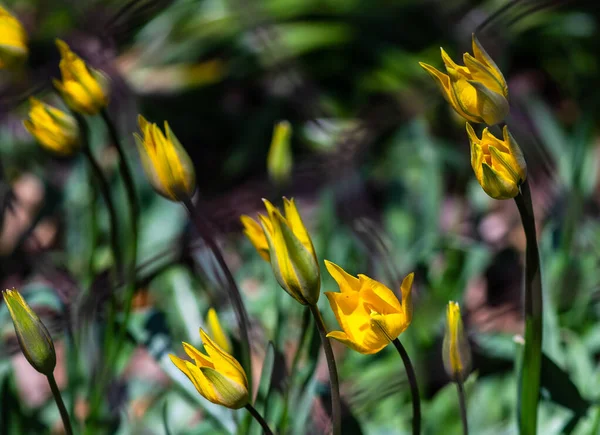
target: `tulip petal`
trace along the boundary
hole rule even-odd
[[[517,185],[506,180],[497,174],[495,170],[486,163],[482,163],[483,173],[483,177],[481,183],[483,189],[488,195],[495,199],[510,199],[515,197],[519,193],[519,189]]]
[[[317,260],[316,254],[311,239],[301,218],[293,199],[288,199],[284,197],[283,199],[284,203],[284,209],[285,217],[289,226],[293,233],[307,250],[312,253],[313,256],[316,262]]]
[[[381,314],[399,313],[402,312],[402,307],[400,302],[394,292],[386,286],[379,282],[363,274],[359,274],[358,277],[361,282],[362,296],[366,302],[372,304],[372,309]]]
[[[369,314],[363,305],[359,303],[360,297],[358,292],[348,292],[344,293],[332,292],[325,292],[331,308],[340,326],[350,340],[356,342],[360,342],[364,334],[365,326],[369,326]]]
[[[508,129],[509,128],[505,125],[503,129],[503,135],[504,141],[508,148],[508,151],[512,159],[514,167],[518,173],[520,181],[523,182],[527,179],[527,164],[521,149]]]
[[[215,403],[225,406],[232,409],[238,409],[244,407],[248,402],[248,391],[247,386],[238,383],[214,369],[203,367],[199,369],[211,385],[214,390],[217,400]]]
[[[232,356],[226,352],[216,343],[200,328],[200,335],[205,348],[213,364],[214,369],[226,375],[241,385],[244,385],[247,389],[248,383],[247,378],[244,370],[238,361]]]
[[[327,334],[327,338],[332,338],[344,344],[350,348],[362,354],[371,354],[376,353],[379,349],[374,351],[363,346],[349,339],[347,335],[343,332],[339,331],[332,331]]]
[[[219,318],[215,309],[211,307],[208,311],[207,316],[207,323],[211,334],[215,342],[227,353],[232,353],[231,345],[227,336],[220,323]]]
[[[495,77],[498,82],[502,88],[506,90],[503,94],[506,98],[508,95],[508,90],[505,79],[501,71],[480,43],[474,33],[472,36],[472,48],[474,56],[478,61],[487,66],[489,70]]]
[[[470,79],[471,77],[469,69],[467,67],[456,64],[451,58],[445,51],[442,47],[440,47],[441,55],[443,61],[445,65],[447,70],[450,68],[456,71],[466,79]]]
[[[193,359],[196,365],[201,366],[213,367],[214,365],[210,357],[204,354],[188,343],[184,342],[183,343],[184,350],[189,357]]]
[[[246,215],[242,215],[240,219],[244,228],[244,233],[253,245],[259,254],[265,261],[270,262],[269,246],[264,232],[260,224],[250,217]],[[267,221],[270,227],[270,222]]]
[[[519,177],[518,173],[514,170],[513,165],[512,159],[509,154],[500,152],[498,149],[492,146],[488,147],[491,158],[491,167],[495,170],[498,175],[502,177],[506,180],[519,185]]]
[[[464,53],[463,59],[471,74],[472,80],[479,82],[491,90],[500,94],[507,98],[508,94],[508,89],[504,81],[500,82],[495,74],[485,65],[468,53]]]
[[[401,285],[402,301],[402,307],[404,314],[406,320],[408,324],[407,327],[412,321],[413,308],[412,297],[412,286],[414,279],[414,272],[407,275],[403,280]]]
[[[351,275],[344,271],[341,267],[334,263],[327,260],[324,260],[327,269],[330,274],[334,279],[338,285],[342,293],[350,291],[359,291],[361,287],[361,283],[359,279]]]
[[[469,81],[469,84],[476,90],[477,98],[477,113],[480,113],[482,118],[487,125],[494,125],[504,120],[508,114],[510,109],[507,99],[504,96],[493,91],[488,88],[481,83],[476,81]]]

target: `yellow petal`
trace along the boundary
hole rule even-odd
[[[401,304],[393,291],[381,283],[363,274],[358,275],[362,285],[361,297],[368,303],[371,305],[371,309],[381,314],[399,313],[403,312]]]
[[[450,91],[451,93],[450,84],[450,80],[448,75],[443,73],[432,66],[422,62],[419,62],[419,65],[427,71],[432,77],[438,85],[445,99],[449,102],[451,102]]]
[[[344,344],[350,348],[362,354],[369,354],[376,353],[371,350],[365,347],[354,341],[350,340],[344,332],[338,331],[332,331],[327,334],[327,338],[332,338]]]
[[[408,327],[412,321],[413,308],[412,297],[412,287],[414,279],[414,272],[408,274],[403,280],[401,285],[402,301],[402,307],[407,324]]]
[[[241,385],[245,386],[247,390],[248,382],[245,372],[239,362],[232,356],[226,352],[216,343],[200,328],[200,335],[205,348],[214,366],[214,369]]]
[[[189,343],[183,342],[184,350],[189,357],[193,359],[197,366],[202,367],[202,366],[213,367],[214,365],[210,357],[204,354],[197,349]]]
[[[495,199],[510,199],[515,197],[519,193],[519,189],[517,185],[498,175],[496,171],[490,167],[487,163],[482,163],[483,173],[482,187],[489,196]]]
[[[472,36],[472,48],[475,59],[484,64],[488,67],[489,71],[493,74],[503,90],[502,94],[508,99],[508,88],[504,77],[500,70],[496,64],[488,54],[478,40],[474,33]]]
[[[229,353],[233,352],[232,351],[231,345],[227,336],[221,325],[216,311],[212,307],[208,310],[207,317],[207,322],[210,333],[214,338],[214,340],[225,352]]]
[[[369,325],[370,317],[364,306],[359,304],[360,298],[358,292],[348,292],[344,293],[332,292],[325,292],[331,308],[340,326],[350,340],[356,343],[360,343],[365,332],[365,327]]]
[[[359,291],[361,286],[360,280],[344,271],[341,267],[332,262],[325,260],[325,264],[328,271],[337,283],[342,293],[349,291]]]
[[[240,219],[244,228],[244,232],[259,254],[265,261],[270,262],[270,257],[268,243],[264,232],[260,224],[250,217],[246,215],[242,215]],[[266,225],[270,226],[268,219]]]
[[[284,203],[284,209],[285,217],[291,230],[300,241],[305,248],[311,252],[317,262],[315,250],[308,232],[303,223],[293,199],[290,200],[284,197],[283,199]]]

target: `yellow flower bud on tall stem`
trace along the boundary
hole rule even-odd
[[[444,366],[448,374],[456,383],[463,427],[463,434],[468,435],[468,426],[467,413],[463,383],[470,369],[470,350],[467,339],[464,334],[459,304],[450,300],[447,307],[446,330],[443,345],[443,356]]]
[[[19,345],[26,359],[35,370],[46,376],[63,422],[65,432],[69,435],[73,433],[69,416],[54,377],[53,373],[56,366],[56,355],[52,339],[47,329],[43,323],[16,289],[8,290],[2,291],[2,295],[12,320]]]

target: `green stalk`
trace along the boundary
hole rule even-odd
[[[263,434],[272,435],[273,435],[273,433],[265,420],[260,414],[252,405],[248,403],[245,407],[249,412],[261,426],[263,429]]]
[[[463,429],[463,435],[468,435],[468,427],[467,410],[465,398],[465,394],[462,381],[459,379],[456,383],[457,391],[459,399],[461,417]]]
[[[291,391],[294,385],[295,377],[302,352],[305,343],[311,333],[310,323],[311,315],[310,310],[304,307],[303,312],[301,330],[300,338],[297,349],[296,349],[289,374],[289,378],[284,395],[284,410],[280,422],[279,432],[284,434],[286,429],[289,410],[289,399]]]
[[[185,199],[182,203],[188,212],[190,220],[197,230],[200,236],[211,251],[226,279],[229,296],[235,311],[238,324],[240,330],[242,350],[242,361],[248,380],[250,395],[252,398],[252,366],[249,333],[249,318],[242,299],[241,293],[229,268],[227,265],[210,229],[201,217],[197,215],[196,210],[190,199]]]
[[[133,299],[135,292],[136,265],[137,259],[137,250],[139,230],[139,220],[140,210],[135,189],[135,185],[131,169],[129,165],[116,128],[105,108],[101,112],[101,116],[105,123],[112,141],[119,155],[119,171],[124,183],[131,212],[131,218],[132,250],[130,264],[126,281],[127,285],[126,287],[124,317],[122,324],[117,333],[115,349],[117,353],[125,338],[127,327],[131,314]],[[110,361],[117,357],[111,355]]]
[[[324,350],[329,371],[331,395],[333,435],[341,435],[341,406],[339,390],[339,383],[336,365],[334,356],[330,341],[327,337],[327,330],[320,312],[316,305],[309,305],[310,310],[316,323]]]
[[[420,398],[415,371],[410,359],[405,349],[397,337],[392,342],[396,348],[403,362],[409,383],[411,392],[413,411],[413,417],[412,421],[413,435],[419,435],[421,430],[421,421]]]
[[[47,375],[47,377],[54,399],[59,410],[60,415],[64,426],[65,432],[68,435],[72,435],[73,432],[69,415],[67,411],[60,392],[57,385],[53,374]]]
[[[521,186],[520,192],[515,199],[520,215],[526,238],[526,256],[524,302],[525,336],[523,363],[520,373],[519,390],[518,424],[521,435],[536,435],[537,427],[537,411],[540,392],[540,381],[542,350],[542,335],[543,327],[542,310],[543,302],[539,255],[536,235],[534,214],[531,199],[530,189],[527,180]]]
[[[122,262],[120,246],[117,228],[118,222],[116,211],[110,190],[110,186],[99,164],[93,155],[89,146],[89,130],[87,124],[81,115],[73,113],[78,123],[80,131],[80,137],[82,141],[82,152],[87,160],[89,165],[96,180],[100,193],[109,213],[110,226],[109,224],[110,242],[117,276],[122,277]],[[107,366],[110,361],[111,348],[110,347],[112,338],[114,333],[116,304],[113,294],[111,292],[111,306],[109,307],[107,325],[104,340],[104,353],[107,357]],[[101,371],[98,379],[94,380],[92,390],[90,404],[90,417],[93,419],[96,415],[102,395],[101,390],[104,386],[105,372],[106,368]]]

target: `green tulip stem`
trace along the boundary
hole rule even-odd
[[[53,373],[47,376],[47,377],[52,393],[60,413],[61,418],[64,426],[65,432],[68,435],[72,435],[73,433],[70,418],[64,403],[59,389],[54,378]]]
[[[543,324],[542,313],[543,301],[539,254],[536,236],[535,221],[529,186],[527,180],[520,186],[520,193],[514,198],[519,211],[526,238],[525,288],[524,293],[525,342],[524,347],[523,364],[520,370],[518,422],[520,435],[535,435],[537,430],[537,411],[540,392],[540,384],[542,352],[542,332]]]
[[[134,179],[116,128],[105,108],[101,110],[101,116],[107,128],[110,138],[118,153],[119,157],[119,171],[124,183],[127,197],[129,203],[131,214],[131,261],[126,280],[127,286],[125,297],[124,318],[116,336],[115,347],[117,353],[121,347],[126,335],[127,327],[131,314],[132,307],[136,286],[135,287],[137,255],[137,250],[139,231],[139,220],[140,210],[135,188]],[[111,355],[110,362],[116,357],[116,355]]]
[[[396,348],[403,362],[410,387],[413,409],[413,419],[412,421],[413,435],[419,435],[421,430],[421,420],[420,397],[416,375],[412,364],[408,354],[398,338],[395,338],[392,342]]]
[[[252,366],[249,333],[249,318],[242,299],[241,293],[229,268],[212,234],[212,232],[202,217],[198,215],[191,199],[187,199],[182,202],[188,213],[190,220],[197,230],[200,236],[209,248],[222,271],[226,279],[230,297],[236,316],[240,331],[241,337],[243,367],[248,378],[249,383],[250,396],[252,396]]]
[[[463,429],[463,435],[468,435],[469,431],[468,432],[468,427],[467,410],[463,383],[461,380],[457,380],[456,384],[458,397],[459,399],[460,411]]]
[[[269,435],[273,435],[273,433],[268,424],[265,420],[260,414],[252,405],[248,403],[245,407],[256,421],[260,424],[263,429],[263,434]]]
[[[339,390],[339,383],[335,359],[329,338],[327,338],[327,330],[320,312],[316,305],[309,305],[310,310],[315,320],[325,353],[327,363],[329,372],[331,392],[332,415],[333,435],[341,435],[341,406]]]

